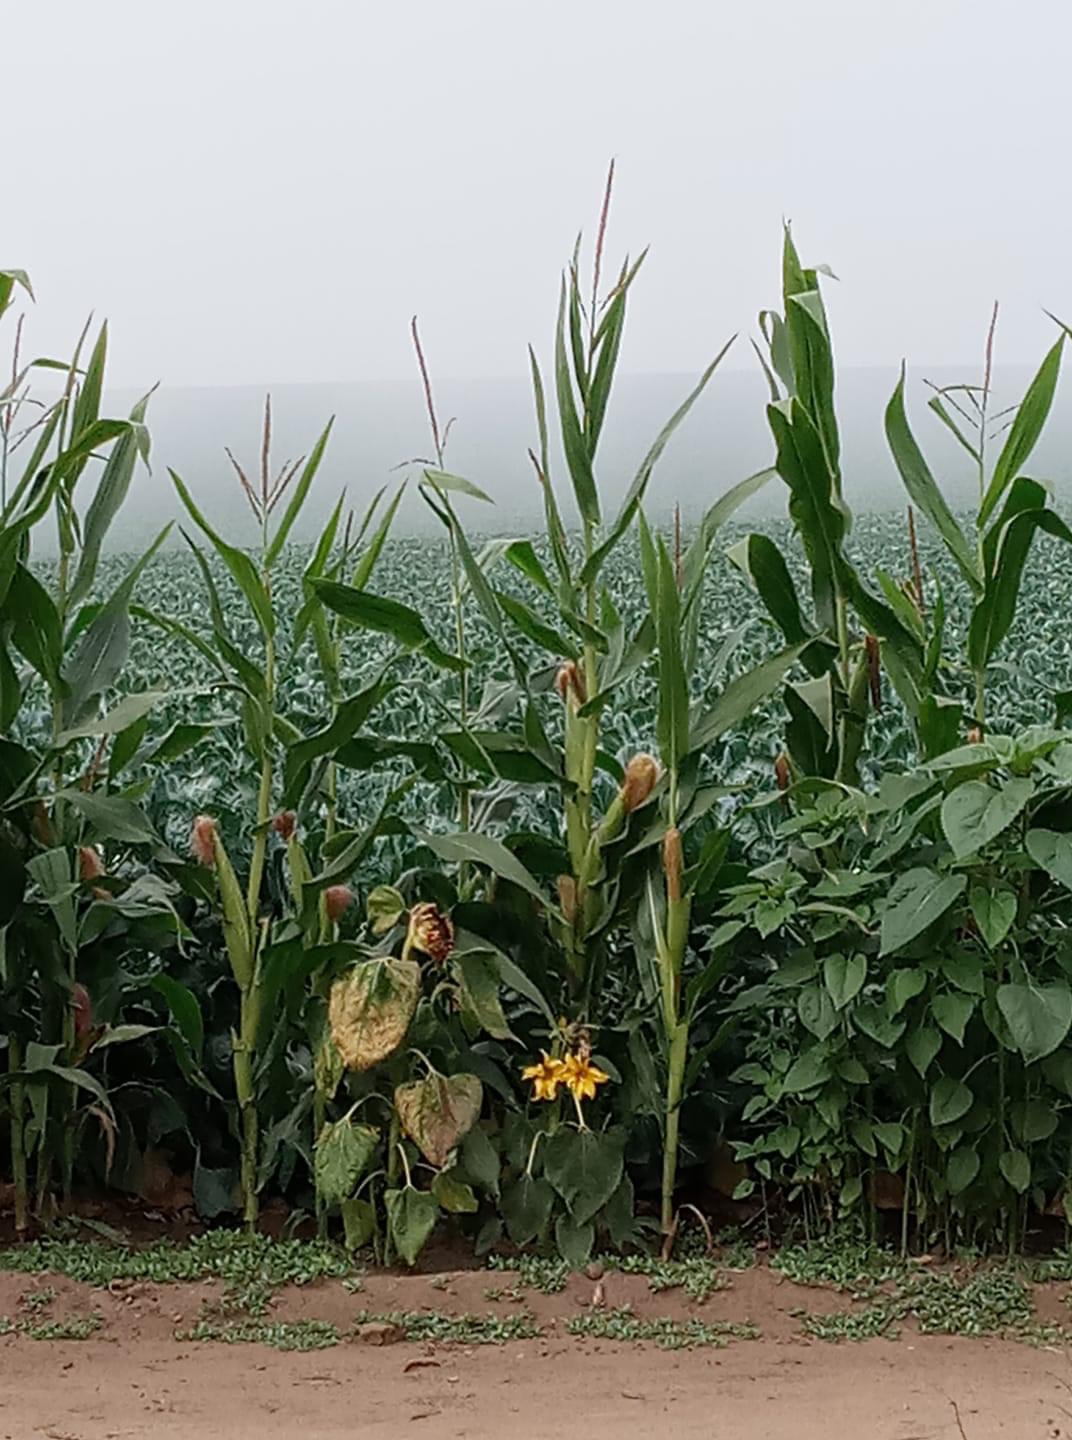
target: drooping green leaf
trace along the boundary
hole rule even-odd
[[[866,958],[859,954],[845,955],[838,952],[825,957],[823,964],[824,981],[835,1008],[840,1011],[859,994],[866,980]]]
[[[1034,782],[1028,777],[1013,777],[996,786],[980,780],[969,780],[955,787],[943,802],[941,813],[942,827],[957,858],[963,859],[978,852],[995,839],[1020,815],[1034,793]]]
[[[1063,1043],[1072,1027],[1072,990],[1063,982],[1041,985],[1028,981],[1000,985],[997,992],[998,1006],[1013,1039],[1026,1063],[1034,1063],[1052,1053]]]
[[[409,1186],[402,1189],[389,1189],[383,1192],[390,1236],[396,1250],[405,1263],[412,1268],[432,1233],[438,1220],[439,1208],[433,1195]]]
[[[351,1198],[355,1185],[370,1163],[379,1141],[378,1131],[369,1126],[356,1124],[347,1116],[336,1122],[325,1125],[316,1140],[314,1173],[318,1197],[324,1206],[336,1206]]]
[[[963,874],[942,875],[928,867],[914,867],[899,878],[890,891],[881,919],[881,955],[891,954],[907,946],[945,913],[964,892],[968,881]]]
[[[417,611],[399,602],[335,581],[317,578],[310,581],[311,586],[326,606],[351,624],[391,636],[406,648],[421,651],[434,664],[442,668],[460,671],[465,666],[457,656],[444,652],[434,639]]]

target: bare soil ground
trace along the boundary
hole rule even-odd
[[[0,1315],[34,1325],[97,1315],[101,1326],[86,1341],[46,1340],[15,1332],[0,1338],[0,1440],[169,1440],[330,1440],[360,1436],[533,1440],[564,1430],[619,1437],[715,1437],[719,1440],[856,1440],[1072,1440],[1072,1355],[1059,1346],[1039,1347],[1008,1341],[921,1336],[907,1329],[900,1339],[836,1344],[801,1337],[800,1314],[845,1309],[842,1294],[796,1287],[763,1266],[732,1275],[732,1284],[696,1306],[678,1291],[653,1294],[644,1278],[611,1273],[597,1281],[577,1275],[559,1295],[513,1290],[512,1276],[471,1271],[409,1276],[371,1274],[358,1294],[331,1280],[277,1292],[266,1322],[330,1321],[348,1336],[333,1348],[304,1352],[176,1338],[206,1316],[217,1315],[223,1286],[119,1284],[96,1290],[59,1277],[0,1274]],[[608,1310],[627,1305],[636,1317],[755,1324],[760,1339],[731,1339],[725,1347],[666,1351],[656,1346],[570,1336],[564,1326],[571,1317],[592,1312],[593,1301]],[[443,1316],[531,1314],[542,1333],[534,1338],[480,1346],[396,1340],[388,1329],[349,1339],[358,1312],[431,1311]],[[1039,1295],[1040,1316],[1066,1314],[1061,1289]]]

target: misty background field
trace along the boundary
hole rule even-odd
[[[404,462],[427,455],[429,444],[423,397],[415,368],[412,381],[272,386],[274,452],[280,459],[305,454],[329,416],[336,415],[332,439],[296,538],[308,540],[318,531],[342,487],[359,513],[377,490],[419,471]],[[228,445],[245,466],[255,469],[265,393],[261,387],[161,387],[150,403],[148,416],[153,438],[153,473],[139,470],[111,546],[134,549],[146,543],[165,518],[181,518],[166,468],[176,469],[227,532],[252,545],[256,530],[223,448]],[[526,451],[535,440],[531,385],[522,377],[497,380],[444,380],[435,384],[438,410],[455,421],[446,451],[448,467],[480,484],[497,503],[495,510],[463,500],[460,508],[468,524],[487,534],[528,534],[543,524],[540,495]],[[769,462],[770,445],[764,412],[766,384],[743,335],[734,347],[742,368],[721,370],[671,444],[654,476],[647,505],[653,518],[667,520],[678,503],[688,524],[730,485]],[[899,356],[887,367],[841,368],[838,395],[844,447],[846,495],[855,512],[903,510],[904,493],[883,434],[882,415],[897,379]],[[623,373],[609,411],[600,478],[610,503],[621,499],[644,452],[665,420],[695,382],[695,375]],[[914,366],[908,372],[913,421],[954,508],[971,508],[978,498],[971,462],[927,409],[925,378],[941,386],[979,378],[966,368]],[[1059,393],[1050,426],[1032,461],[1035,476],[1052,484],[1059,507],[1072,502],[1072,419]],[[1031,366],[1007,366],[996,371],[995,408],[1019,397],[1031,378]],[[403,533],[430,534],[440,528],[413,494],[400,509],[397,529]],[[771,520],[785,514],[785,491],[780,482],[766,488],[742,514]],[[123,390],[106,397],[114,413],[126,413],[137,393]],[[564,507],[569,505],[561,458],[552,473]]]

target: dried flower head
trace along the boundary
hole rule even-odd
[[[621,794],[626,812],[630,813],[645,803],[650,796],[658,778],[658,764],[650,754],[640,752],[632,757],[626,766],[621,789]]]
[[[197,816],[193,822],[190,839],[191,852],[200,864],[211,867],[215,865],[215,847],[217,835],[216,821],[211,817],[203,814]]]
[[[105,867],[99,851],[95,846],[82,846],[79,850],[79,871],[80,879],[85,882],[95,881],[105,874]]]
[[[354,901],[355,897],[350,887],[344,884],[338,884],[326,888],[323,893],[326,914],[329,921],[336,924]]]
[[[283,810],[276,814],[271,821],[271,828],[282,840],[287,841],[294,835],[297,825],[297,813],[293,810]]]
[[[558,670],[556,678],[556,687],[564,702],[571,698],[576,705],[583,705],[587,699],[587,693],[583,674],[575,661],[567,661]]]
[[[423,902],[413,907],[410,911],[405,950],[415,949],[437,963],[443,964],[450,954],[454,943],[454,932],[451,920],[433,902]]]

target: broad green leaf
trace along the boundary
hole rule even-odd
[[[859,954],[847,955],[836,953],[825,957],[823,964],[824,982],[836,1009],[841,1010],[858,995],[866,980],[866,958]]]
[[[888,955],[907,946],[945,913],[964,892],[968,881],[963,874],[943,875],[926,867],[915,867],[900,877],[892,887],[882,914],[880,954]]]
[[[574,1221],[579,1224],[587,1222],[603,1207],[617,1188],[623,1172],[624,1132],[620,1130],[598,1133],[590,1129],[580,1130],[565,1125],[543,1142],[541,1149],[546,1177],[565,1202]]]
[[[1031,1185],[1031,1164],[1027,1155],[1023,1150],[1014,1149],[1003,1152],[999,1160],[1000,1171],[1007,1182],[1018,1194],[1025,1194]]]
[[[394,1103],[405,1134],[417,1144],[425,1158],[438,1169],[446,1165],[452,1152],[479,1117],[483,1096],[483,1087],[476,1075],[461,1073],[445,1077],[434,1072],[425,1079],[397,1086],[394,1093]]]
[[[377,1228],[377,1221],[375,1208],[372,1202],[362,1199],[351,1199],[343,1202],[339,1207],[343,1222],[344,1242],[347,1251],[352,1254],[368,1245],[375,1235]]]
[[[559,1255],[575,1270],[581,1269],[588,1263],[594,1242],[595,1231],[591,1221],[578,1222],[572,1216],[563,1214],[558,1217],[555,1224],[555,1242]]]
[[[898,1015],[908,1003],[925,989],[927,984],[927,976],[925,970],[904,968],[896,970],[891,974],[887,983],[888,1004],[891,1014]]]
[[[985,594],[973,613],[969,629],[969,661],[975,669],[983,668],[993,657],[1012,626],[1019,597],[1024,569],[1036,531],[1042,530],[1072,545],[1072,531],[1061,517],[1048,507],[1020,511],[1001,527],[993,571],[988,575]]]
[[[336,1122],[326,1124],[316,1139],[314,1171],[317,1193],[322,1205],[336,1206],[351,1198],[356,1184],[370,1163],[379,1142],[379,1133],[371,1126],[354,1124],[348,1116]]]
[[[817,616],[824,629],[833,630],[835,623],[835,599],[840,556],[846,528],[846,516],[835,495],[834,483],[819,431],[798,400],[794,398],[785,404],[769,405],[767,412],[777,449],[776,467],[790,490],[789,512],[799,533],[810,564],[812,591]]]
[[[556,1194],[546,1180],[522,1173],[520,1177],[504,1190],[500,1206],[510,1239],[515,1245],[524,1246],[541,1237],[549,1222]]]
[[[975,1008],[976,1001],[969,995],[953,992],[945,992],[934,996],[931,1005],[931,1013],[937,1024],[959,1044],[963,1046],[966,1027]]]
[[[905,1049],[911,1063],[921,1076],[925,1076],[927,1071],[939,1053],[942,1044],[939,1032],[933,1026],[923,1025],[910,1034],[905,1043]]]
[[[971,1108],[974,1101],[973,1093],[965,1083],[953,1077],[942,1077],[935,1084],[931,1092],[929,1109],[931,1122],[935,1126],[951,1124],[963,1118]]]
[[[402,1189],[389,1189],[383,1192],[390,1236],[396,1250],[405,1263],[412,1268],[432,1233],[439,1217],[439,1208],[433,1195],[407,1186]]]
[[[793,1062],[783,1081],[783,1089],[786,1094],[797,1094],[814,1089],[826,1083],[830,1076],[830,1060],[823,1046],[817,1045],[806,1051]]]
[[[797,1010],[801,1024],[820,1041],[825,1040],[837,1027],[837,1015],[830,995],[822,985],[810,984],[802,989],[798,998]]]
[[[852,1020],[857,1029],[886,1049],[892,1049],[904,1034],[907,1022],[902,1018],[891,1017],[885,1008],[875,1003],[862,1003],[853,1010]]]
[[[1030,858],[1042,869],[1068,889],[1072,890],[1072,836],[1043,829],[1032,829],[1026,834],[1025,847]]]
[[[194,992],[187,986],[170,975],[162,973],[153,977],[149,983],[150,988],[161,995],[167,1006],[175,1026],[181,1034],[195,1061],[200,1064],[204,1042],[204,1024],[199,1002]]]
[[[1031,1064],[1054,1052],[1065,1040],[1072,1025],[1072,990],[1063,982],[1041,985],[1028,981],[1005,984],[999,987],[997,993],[998,1007],[1013,1039],[1026,1063]]]
[[[166,700],[183,696],[184,691],[147,690],[127,695],[99,719],[88,721],[61,734],[56,741],[57,748],[62,748],[77,738],[118,735],[147,715],[158,705]]]
[[[942,805],[941,816],[943,830],[957,858],[963,859],[978,852],[995,839],[1020,815],[1034,793],[1034,782],[1028,777],[1013,777],[996,786],[980,780],[969,780],[955,787],[948,795]]]
[[[449,1214],[467,1214],[478,1213],[479,1203],[473,1190],[461,1177],[456,1168],[438,1173],[432,1183],[431,1190],[434,1197],[441,1208]]]
[[[478,1125],[471,1128],[463,1139],[461,1147],[461,1163],[468,1179],[495,1197],[499,1195],[500,1160],[497,1152],[483,1129]]]
[[[989,888],[983,883],[972,885],[969,895],[969,903],[979,932],[988,948],[993,949],[1000,945],[1009,933],[1016,916],[1017,900],[1014,891],[1003,888]]]
[[[980,1168],[980,1158],[976,1149],[970,1146],[961,1146],[950,1153],[946,1168],[946,1179],[950,1194],[955,1196],[961,1194],[975,1180]]]

